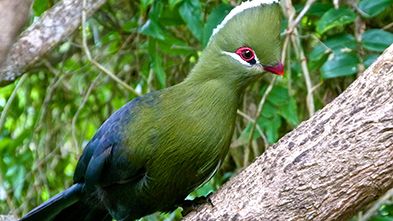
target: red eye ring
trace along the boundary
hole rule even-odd
[[[255,54],[253,50],[249,47],[243,47],[239,48],[234,52],[241,57],[244,61],[249,62],[255,59]]]

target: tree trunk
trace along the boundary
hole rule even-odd
[[[284,137],[251,165],[227,183],[215,194],[211,198],[214,207],[206,204],[187,216],[184,220],[264,220],[268,221],[309,220],[321,221],[334,220],[346,220],[381,195],[393,187],[393,45],[342,94],[320,111],[293,131]]]
[[[16,80],[16,78],[22,75],[24,70],[38,60],[45,54],[51,50],[54,46],[61,42],[80,26],[83,7],[83,0],[63,0],[54,6],[43,15],[42,15],[40,19],[32,25],[23,33],[18,41],[12,47],[7,58],[4,63],[0,68],[0,86],[11,83]],[[96,11],[107,0],[86,0],[86,13],[89,15]]]
[[[2,27],[0,34],[0,66],[6,58],[8,54],[10,48],[14,42],[17,35],[25,23],[28,17],[31,6],[32,0],[0,0],[0,27]]]

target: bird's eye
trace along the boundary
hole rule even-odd
[[[243,60],[251,64],[255,64],[255,54],[253,50],[251,48],[247,47],[242,47],[238,49],[237,49],[235,53],[240,56]]]

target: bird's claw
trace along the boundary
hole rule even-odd
[[[214,205],[210,198],[210,196],[213,194],[211,193],[206,196],[204,196],[198,197],[192,200],[184,200],[182,204],[180,205],[183,209],[182,214],[184,216],[191,212],[191,211],[195,210],[200,206],[207,203],[211,206],[214,207]]]

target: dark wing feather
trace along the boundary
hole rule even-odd
[[[124,166],[126,168],[119,168],[120,172],[116,170],[112,177],[108,177],[105,170],[112,167],[110,164],[114,163],[119,164],[118,159],[113,160],[113,150],[123,152],[126,156],[128,152],[127,150],[132,147],[124,146],[125,139],[130,139],[131,134],[127,134],[128,129],[137,116],[136,106],[140,105],[140,98],[136,98],[125,105],[109,117],[98,130],[96,134],[87,145],[84,150],[77,165],[74,176],[74,183],[85,183],[87,188],[94,186],[96,184],[107,185],[113,182],[120,182],[124,179],[128,180],[140,176],[142,165],[135,167],[135,163],[131,169],[125,161],[120,167]]]

